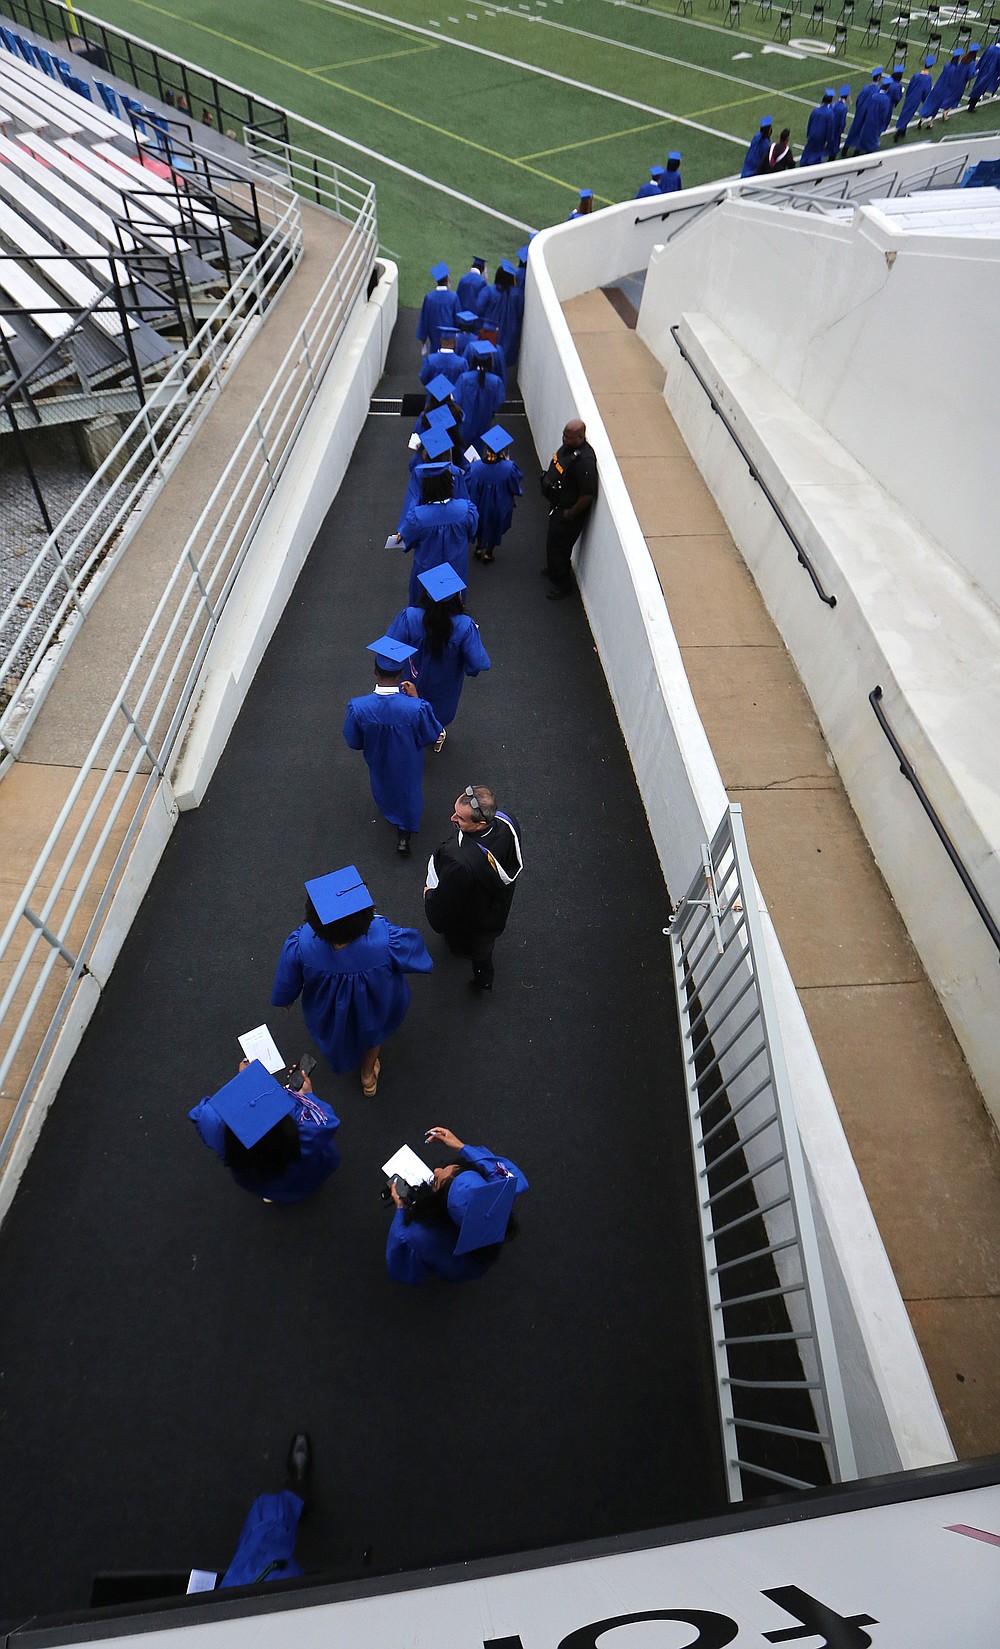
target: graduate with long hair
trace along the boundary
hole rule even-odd
[[[490,669],[491,661],[481,641],[477,624],[464,610],[463,597],[466,586],[450,565],[443,565],[417,576],[421,589],[418,603],[402,610],[390,624],[386,635],[417,649],[408,664],[419,696],[430,704],[439,722],[444,726],[450,725],[456,714],[465,678]]]

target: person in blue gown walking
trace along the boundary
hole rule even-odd
[[[746,153],[740,175],[744,178],[757,176],[766,160],[772,139],[773,117],[768,116],[761,119],[758,131],[752,139]]]
[[[803,167],[821,163],[825,159],[832,131],[832,107],[835,95],[832,88],[827,88],[824,92],[821,103],[813,108],[808,119],[805,143],[799,166]]]
[[[466,447],[477,444],[487,429],[491,427],[505,398],[504,381],[491,369],[493,362],[493,351],[488,343],[479,340],[468,352],[469,369],[455,382],[454,400],[462,412],[462,437]]]
[[[527,264],[530,247],[530,241],[534,234],[532,230],[528,243],[517,250],[518,264],[517,274],[515,278],[518,289],[523,293],[526,284]]]
[[[349,700],[342,734],[350,748],[362,751],[369,771],[373,799],[385,819],[397,828],[397,851],[403,856],[410,856],[410,834],[419,829],[422,809],[423,750],[431,744],[440,749],[446,734],[429,705],[418,697],[412,682],[402,682],[403,666],[415,649],[384,635],[367,649],[375,654],[375,686],[373,692]]]
[[[334,1071],[342,1074],[359,1068],[363,1095],[373,1097],[378,1087],[381,1045],[402,1025],[409,1007],[410,991],[405,974],[432,972],[433,962],[416,929],[395,926],[374,911],[374,902],[356,867],[351,865],[307,882],[305,922],[288,936],[282,948],[272,990],[272,1004],[289,1007],[301,994],[303,1014],[309,1032]]]
[[[981,98],[995,96],[1000,85],[1000,42],[995,42],[987,46],[980,59],[968,102],[968,112],[972,114]]]
[[[478,313],[474,309],[459,310],[456,316],[456,322],[458,329],[455,346],[456,352],[466,356],[470,347],[478,338],[480,319]]]
[[[418,696],[430,704],[439,722],[447,729],[455,718],[465,677],[474,677],[491,668],[491,661],[481,641],[477,623],[464,611],[463,593],[467,587],[449,565],[442,565],[418,576],[422,587],[419,605],[404,608],[390,624],[386,634],[416,649],[409,665]]]
[[[440,348],[440,329],[444,326],[454,326],[456,313],[459,307],[456,295],[450,288],[448,266],[442,262],[432,267],[430,274],[436,285],[423,299],[416,335],[427,353],[432,353]]]
[[[494,281],[483,288],[477,297],[476,306],[481,323],[495,327],[507,364],[513,368],[517,360],[523,313],[523,292],[517,285],[517,270],[508,258],[503,258],[495,274]]]
[[[469,541],[478,529],[478,511],[469,498],[454,497],[451,466],[442,463],[427,466],[422,481],[422,502],[411,509],[404,520],[400,532],[404,550],[413,553],[409,590],[409,605],[416,605],[419,597],[419,574],[448,562],[463,581],[467,582]]]
[[[856,136],[861,127],[865,107],[870,98],[879,92],[881,80],[884,71],[882,66],[878,66],[872,72],[870,81],[861,88],[856,98],[854,115],[846,136],[842,153],[846,157],[849,151],[855,147]]]
[[[946,123],[950,115],[958,106],[970,81],[976,72],[980,46],[976,43],[970,45],[960,60],[957,74],[942,108],[942,118]]]
[[[831,131],[825,155],[826,161],[832,161],[838,158],[847,117],[851,88],[849,84],[840,86],[837,97],[831,107]]]
[[[453,1282],[480,1278],[496,1258],[509,1230],[511,1212],[516,1198],[529,1189],[527,1178],[513,1162],[481,1146],[463,1144],[449,1128],[437,1126],[427,1131],[424,1143],[436,1142],[457,1153],[459,1161],[434,1170],[434,1190],[407,1208],[395,1185],[391,1189],[396,1209],[387,1239],[386,1260],[388,1276],[394,1281],[419,1287],[431,1274]]]
[[[476,296],[485,282],[486,276],[486,259],[476,255],[472,260],[470,269],[461,276],[455,289],[458,308],[462,310],[474,309]]]
[[[478,342],[488,344],[492,354],[492,363],[487,363],[487,370],[494,373],[502,382],[506,383],[507,371],[507,363],[505,353],[499,341],[499,336],[496,326],[485,322],[480,324]],[[471,369],[472,363],[467,354],[467,370]]]
[[[854,146],[858,156],[878,151],[881,138],[889,119],[890,105],[888,95],[884,89],[876,88],[866,101],[854,141]]]
[[[681,151],[669,151],[667,165],[659,180],[659,190],[662,195],[682,190],[683,186],[680,172],[681,158]]]
[[[660,164],[649,166],[649,180],[640,185],[636,193],[635,199],[643,199],[658,196],[660,192],[659,181],[663,174],[664,169]]]
[[[237,1185],[268,1203],[289,1204],[300,1201],[317,1189],[339,1167],[340,1155],[334,1138],[340,1122],[330,1107],[315,1097],[308,1076],[303,1077],[301,1089],[294,1092],[282,1086],[258,1061],[242,1062],[238,1075],[211,1097],[204,1099],[188,1113],[202,1141],[225,1163]]]
[[[424,482],[447,469],[452,481],[451,496],[455,499],[468,500],[467,472],[455,461],[452,431],[448,428],[428,430],[421,438],[422,445],[411,457],[409,465],[409,479],[396,530],[396,541],[403,545],[403,528],[407,517],[415,507],[425,501],[423,492]]]
[[[504,536],[511,526],[516,498],[522,496],[522,472],[510,455],[513,438],[498,425],[484,433],[481,443],[483,458],[470,465],[467,478],[469,494],[479,513],[479,523],[474,554],[477,559],[488,564],[492,562]]]
[[[898,143],[903,140],[908,126],[927,96],[932,86],[932,77],[930,71],[935,65],[936,59],[934,55],[927,55],[924,60],[923,67],[912,75],[907,85],[897,122],[893,142]]]
[[[932,86],[918,112],[918,129],[925,124],[933,125],[936,116],[946,108],[960,77],[962,53],[960,49],[955,49],[952,54],[950,61],[946,63]]]
[[[311,1467],[311,1445],[307,1433],[298,1433],[293,1437],[289,1450],[286,1487],[279,1493],[258,1496],[251,1507],[243,1526],[234,1556],[219,1583],[219,1589],[256,1585],[289,1579],[305,1574],[294,1555],[298,1526],[306,1507],[307,1481]]]
[[[464,356],[456,351],[457,327],[441,327],[440,332],[440,345],[439,349],[426,355],[422,362],[419,375],[421,384],[425,386],[441,374],[453,384],[465,369]]]

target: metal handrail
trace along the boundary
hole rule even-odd
[[[139,501],[149,501],[151,483],[165,480],[180,451],[221,389],[221,374],[248,340],[248,330],[301,254],[303,241],[298,196],[277,177],[264,178],[247,166],[230,161],[232,175],[267,193],[271,229],[259,248],[163,377],[151,384],[148,403],[140,407],[118,443],[84,487],[39,550],[0,614],[0,635],[6,634],[20,602],[31,595],[33,611],[20,620],[0,659],[0,681],[16,673],[19,680],[0,716],[5,751],[0,756],[0,777],[22,745],[37,707],[36,676],[49,648],[75,610],[77,617],[88,611],[119,560],[140,519]],[[64,591],[36,641],[29,641],[39,611],[64,586]],[[32,589],[33,581],[49,567],[48,575],[41,589]],[[97,521],[110,510],[110,516],[94,539]],[[22,708],[30,692],[33,696],[27,715]],[[20,671],[15,670],[27,647],[29,651]],[[104,491],[107,476],[115,477]]]
[[[702,844],[702,862],[668,927],[681,1037],[727,1483],[731,1501],[760,1490],[754,1479],[800,1488],[814,1487],[822,1474],[799,1456],[789,1459],[781,1451],[784,1441],[809,1443],[822,1452],[830,1479],[844,1482],[857,1473],[808,1188],[740,805],[731,804],[710,844]],[[747,1459],[753,1435],[779,1440],[777,1450]],[[707,986],[721,960],[725,984]],[[741,1397],[744,1392],[755,1394],[751,1413]],[[794,1413],[788,1413],[788,1397],[799,1399]]]
[[[763,493],[796,551],[798,562],[805,568],[820,599],[831,609],[837,606],[837,597],[826,592],[810,558],[780,505],[762,476],[735,427],[722,408],[709,384],[691,358],[680,337],[678,325],[673,325],[670,330],[680,354],[708,398],[714,414],[719,417],[747,465],[751,476]]]
[[[995,947],[1000,954],[1000,928],[991,913],[928,796],[912,764],[907,756],[882,707],[883,691],[881,685],[877,685],[867,696],[881,728],[899,763],[900,771],[910,784],[972,902]]]
[[[277,486],[358,299],[363,299],[378,249],[375,189],[370,185],[355,222],[182,551],[162,597],[0,937],[0,973],[8,980],[0,1000],[0,1092],[26,1045],[34,1057],[0,1148],[0,1164],[5,1162],[60,1031],[88,969],[110,905],[122,881],[132,846],[158,793],[171,805],[167,774],[181,738],[207,652],[265,510]],[[58,966],[67,969],[61,990],[39,1036],[36,1024],[50,980]],[[81,936],[72,933],[81,905],[100,874],[97,904]],[[124,835],[110,870],[99,872],[100,858],[120,820],[125,819]],[[70,877],[84,853],[87,857],[70,893]],[[320,160],[320,175],[332,180],[333,164]],[[71,830],[68,848],[61,840]]]

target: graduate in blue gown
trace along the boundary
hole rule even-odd
[[[455,402],[462,411],[462,437],[466,447],[477,444],[487,429],[492,427],[506,394],[503,379],[492,370],[493,354],[491,346],[480,340],[470,350],[467,357],[469,368],[457,381],[454,391]]]
[[[960,60],[954,82],[950,88],[942,109],[943,118],[946,122],[952,111],[957,108],[970,81],[976,72],[979,49],[979,44],[971,44]]]
[[[877,87],[866,101],[854,140],[854,146],[858,156],[876,152],[879,148],[881,137],[887,126],[891,106],[886,91]]]
[[[489,670],[492,664],[481,641],[477,624],[464,610],[463,593],[467,587],[448,564],[419,575],[421,594],[418,606],[409,606],[396,616],[386,631],[389,636],[416,649],[409,661],[409,667],[418,695],[430,704],[439,722],[446,727],[452,723],[457,711],[464,680]]]
[[[663,174],[664,168],[658,164],[649,167],[650,176],[648,181],[641,184],[636,193],[635,199],[643,199],[658,196],[660,192],[659,181]]]
[[[411,457],[409,465],[410,475],[398,521],[396,535],[398,544],[403,545],[403,527],[407,517],[413,509],[424,501],[423,488],[425,479],[441,473],[440,465],[444,464],[452,478],[452,498],[468,500],[467,470],[455,461],[452,433],[448,428],[425,431],[421,446]]]
[[[425,1143],[437,1142],[458,1154],[459,1162],[434,1170],[434,1191],[407,1211],[395,1186],[391,1190],[396,1209],[387,1241],[386,1264],[390,1280],[417,1286],[433,1274],[451,1282],[480,1278],[496,1258],[509,1230],[511,1212],[515,1199],[529,1188],[525,1175],[508,1159],[499,1157],[486,1147],[462,1144],[450,1129],[438,1126],[427,1131]]]
[[[375,655],[375,686],[373,692],[349,700],[342,734],[350,748],[362,751],[369,769],[373,799],[386,820],[397,827],[400,853],[409,853],[409,833],[419,829],[422,810],[423,751],[428,745],[442,745],[445,733],[429,705],[418,697],[411,682],[403,682],[403,668],[414,649],[384,635],[367,649]]]
[[[662,195],[680,191],[683,187],[680,171],[681,159],[681,151],[669,151],[667,165],[659,180],[659,190]]]
[[[507,362],[505,353],[500,343],[497,328],[489,323],[481,323],[477,342],[488,344],[492,354],[492,364],[487,363],[487,370],[492,372],[505,383],[507,375]],[[466,356],[466,370],[472,369],[471,346]]]
[[[846,157],[849,150],[856,147],[856,136],[861,127],[865,107],[870,98],[879,92],[883,69],[881,65],[872,70],[871,80],[861,88],[856,98],[854,115],[845,139],[843,153]]]
[[[517,287],[523,294],[526,283],[527,263],[530,247],[530,241],[534,234],[534,230],[529,237],[529,242],[517,250],[518,264],[517,273],[515,278]]]
[[[301,995],[303,1016],[311,1035],[334,1071],[340,1074],[360,1068],[362,1092],[370,1098],[376,1092],[380,1069],[379,1048],[404,1021],[411,998],[406,973],[430,973],[434,965],[417,930],[397,927],[375,913],[373,899],[353,864],[306,883],[306,921],[285,940],[272,988],[272,1004],[287,1007]]]
[[[315,1097],[307,1075],[298,1093],[287,1090],[257,1061],[243,1062],[238,1076],[190,1111],[189,1116],[203,1142],[228,1166],[236,1184],[268,1203],[289,1204],[302,1200],[318,1188],[339,1167],[340,1155],[334,1138],[340,1122],[330,1107]]]
[[[482,437],[482,458],[470,466],[467,478],[469,496],[479,512],[479,524],[474,555],[480,561],[491,563],[504,536],[511,526],[515,499],[522,496],[522,472],[510,455],[512,437],[499,426],[495,426]]]
[[[840,86],[837,98],[831,106],[831,128],[825,156],[826,161],[833,161],[838,157],[846,124],[851,88],[849,84]]]
[[[219,1583],[219,1589],[264,1584],[300,1576],[305,1572],[293,1556],[299,1522],[305,1509],[308,1477],[311,1465],[311,1443],[306,1433],[298,1433],[292,1440],[289,1452],[287,1485],[280,1493],[259,1495],[255,1500],[245,1520],[233,1558]]]
[[[425,352],[432,353],[440,348],[440,329],[444,326],[454,326],[456,314],[459,306],[456,295],[450,288],[448,266],[440,262],[429,271],[436,283],[435,288],[426,294],[423,300],[416,335],[418,339],[425,347]]]
[[[419,574],[445,563],[450,564],[463,582],[467,582],[469,540],[478,530],[478,511],[468,498],[453,497],[453,485],[449,465],[442,463],[428,466],[422,481],[422,502],[410,510],[402,525],[401,534],[404,550],[413,553],[409,591],[409,605],[416,605],[419,597]]]
[[[752,139],[745,156],[740,176],[744,178],[757,176],[766,160],[772,139],[773,117],[763,117],[760,122],[759,131]]]
[[[457,327],[441,327],[440,332],[440,348],[424,357],[419,374],[421,384],[425,386],[432,380],[443,374],[453,384],[465,369],[464,355],[457,352],[456,347]]]
[[[1000,43],[994,42],[986,47],[979,61],[976,76],[971,89],[968,106],[968,113],[974,112],[977,104],[982,98],[995,96],[1000,85]]]
[[[517,272],[510,260],[503,258],[493,280],[478,295],[476,306],[481,322],[495,328],[508,365],[514,366],[518,353],[523,313],[523,292],[517,285]]]
[[[825,159],[832,131],[832,107],[835,95],[832,88],[826,88],[820,104],[813,108],[808,118],[805,144],[799,165],[803,167],[820,163]]]
[[[593,190],[589,188],[581,188],[578,192],[578,203],[568,216],[567,221],[573,221],[582,217],[592,214],[594,198]]]
[[[932,86],[918,112],[918,126],[928,123],[932,124],[937,115],[949,106],[949,101],[960,78],[962,51],[957,48],[952,54],[950,61],[943,67],[936,81]]]
[[[471,345],[478,339],[480,323],[479,313],[472,309],[459,310],[456,316],[457,331],[456,342],[456,352],[466,356]]]
[[[894,142],[898,143],[903,140],[907,127],[925,100],[932,86],[932,77],[930,71],[935,65],[936,59],[932,54],[924,58],[923,68],[912,75],[906,89],[896,124]]]
[[[460,277],[455,290],[459,309],[468,311],[475,309],[475,300],[486,279],[486,260],[479,256],[472,258],[471,268]]]

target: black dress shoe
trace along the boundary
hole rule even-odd
[[[568,585],[557,585],[546,594],[549,601],[557,601],[569,597],[572,593],[572,586]]]
[[[300,1491],[304,1488],[310,1473],[312,1461],[311,1441],[306,1433],[297,1433],[293,1438],[290,1446],[287,1465],[287,1475],[290,1486],[296,1491]]]
[[[405,831],[399,830],[398,835],[396,851],[401,856],[411,856],[410,833]]]
[[[493,984],[474,978],[468,981],[468,988],[474,993],[479,995],[492,992]]]

